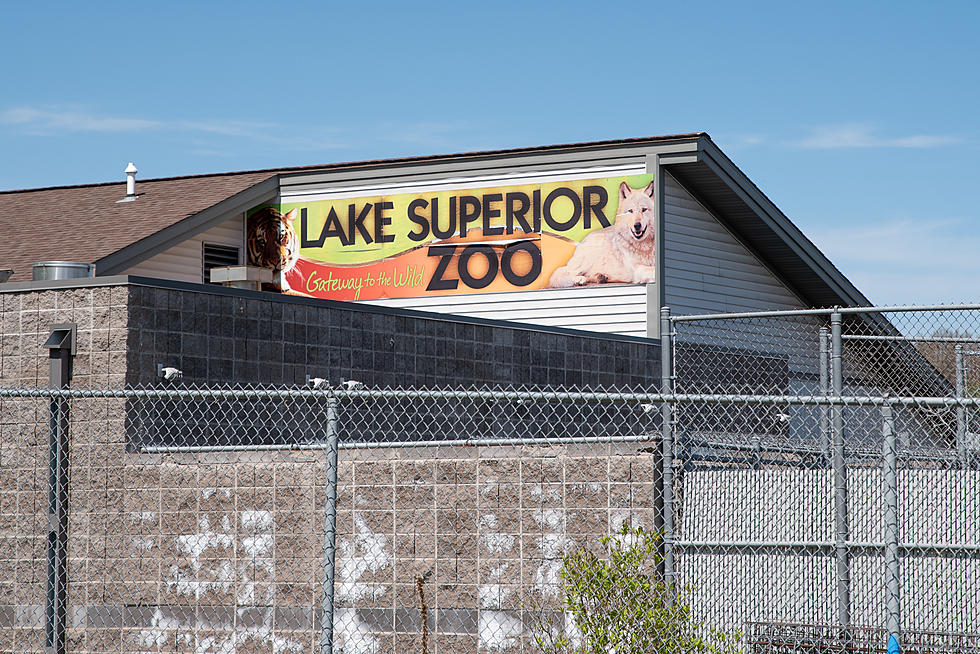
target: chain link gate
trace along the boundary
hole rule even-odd
[[[980,652],[980,483],[975,432],[979,375],[971,343],[980,325],[975,308],[926,312],[812,312],[693,318],[666,316],[663,389],[569,388],[374,389],[352,382],[310,388],[214,388],[172,383],[129,389],[0,388],[0,652],[39,652],[58,645],[68,652],[714,652],[885,651],[891,634],[907,652]],[[64,620],[52,609],[51,534],[64,536]],[[59,487],[65,524],[52,519],[47,493]]]
[[[907,651],[976,651],[980,644],[980,530],[978,526],[980,483],[980,442],[976,427],[979,360],[970,358],[980,340],[980,306],[860,308],[674,317],[670,320],[678,393],[773,395],[773,403],[719,405],[717,400],[680,406],[675,426],[684,493],[717,498],[715,506],[680,504],[694,516],[683,524],[691,530],[680,548],[687,560],[686,579],[704,579],[706,575],[740,579],[730,590],[733,603],[713,605],[714,622],[744,626],[746,646],[757,651],[800,651],[808,648],[884,651],[891,641]],[[759,587],[777,594],[758,602]],[[711,539],[698,541],[702,529]]]

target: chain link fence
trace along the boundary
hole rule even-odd
[[[308,387],[195,387],[176,381],[129,389],[0,388],[0,652],[342,652],[346,654],[396,652],[885,652],[892,636],[908,652],[980,652],[980,461],[977,436],[980,308],[934,311],[836,311],[664,318],[664,377],[647,388],[374,388],[313,380]]]
[[[718,397],[677,405],[664,438],[670,439],[681,481],[675,481],[681,579],[706,590],[728,582],[728,603],[700,597],[712,623],[745,630],[745,643],[754,651],[800,651],[811,648],[883,651],[891,636],[908,651],[975,651],[980,644],[980,432],[976,397],[980,394],[980,306],[820,310],[670,318],[676,393],[740,396],[726,405]],[[769,401],[749,402],[745,395],[772,396]]]

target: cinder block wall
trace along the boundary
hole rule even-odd
[[[77,354],[74,360],[74,382],[76,386],[121,386],[125,381],[130,349],[129,313],[131,288],[123,285],[114,285],[30,291],[5,291],[0,285],[0,384],[47,387],[48,379],[48,350],[42,347],[54,323],[77,323]]]
[[[320,638],[326,465],[322,451],[151,454],[128,448],[124,401],[100,399],[73,402],[69,559],[69,629],[72,651],[311,651]],[[512,650],[528,643],[524,609],[545,596],[564,547],[589,544],[627,518],[651,526],[657,466],[650,447],[637,446],[461,447],[343,450],[339,473],[336,638],[346,652],[417,651],[423,596],[430,627],[430,651]],[[0,293],[3,320],[0,384],[45,386],[48,354],[41,347],[53,322],[77,322],[80,330],[74,385],[154,384],[156,363],[183,368],[186,383],[304,383],[305,375],[357,379],[369,385],[572,384],[654,386],[659,378],[659,347],[634,339],[602,339],[498,325],[469,323],[249,294],[220,294],[206,289],[141,282],[115,286]],[[4,401],[0,415],[0,606],[0,651],[39,651],[43,644],[47,461],[47,402],[32,399]]]
[[[0,399],[0,635],[0,652],[42,652],[47,563],[48,401],[42,398]],[[0,287],[0,387],[45,388],[48,384],[48,350],[43,347],[53,323],[77,324],[77,351],[73,365],[75,387],[121,387],[126,379],[129,345],[129,288],[115,285],[11,292]],[[123,456],[123,402],[76,402],[71,426],[78,436],[70,443],[73,462],[70,529],[69,596],[73,607],[72,626],[84,625],[87,595],[79,591],[107,577],[102,573],[129,574],[131,583],[139,583],[133,567],[111,567],[106,534],[123,532],[92,531],[98,520],[108,521],[122,509],[115,494],[128,464]],[[76,644],[81,632],[72,631],[72,644]]]
[[[659,474],[656,454],[636,445],[439,448],[409,452],[359,450],[345,457],[340,519],[341,537],[336,636],[344,651],[421,652],[421,617],[423,603],[428,616],[431,652],[534,651],[531,628],[538,607],[552,607],[556,597],[561,554],[573,547],[595,547],[597,536],[618,528],[626,520],[653,528]]]

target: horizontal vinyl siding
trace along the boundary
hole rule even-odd
[[[665,177],[665,266],[666,302],[673,315],[795,309],[807,306],[791,291],[699,202],[671,176]],[[786,360],[791,379],[817,373],[819,347],[817,336],[820,320],[815,318],[761,318],[748,320],[719,320],[676,323],[676,338],[679,343],[688,342],[750,350],[757,354]],[[710,383],[711,373],[702,373],[704,384],[678,382],[678,387],[685,392],[718,392],[717,388]],[[753,388],[751,392],[780,393],[787,391],[781,386],[770,388]],[[697,367],[698,350],[690,353],[694,360],[677,364]],[[730,391],[745,392],[737,384]],[[686,356],[682,348],[676,356]]]
[[[478,294],[371,300],[370,304],[453,314],[471,317],[515,321],[541,325],[644,337],[647,335],[647,289],[641,285],[617,285],[609,286]]]
[[[207,243],[237,247],[241,250],[244,242],[243,225],[243,218],[239,216],[223,222],[172,247],[132,267],[123,273],[127,274],[197,283],[202,283],[203,243]],[[244,257],[243,251],[239,257]]]
[[[665,288],[666,302],[673,314],[709,313],[802,308],[804,304],[707,210],[671,176],[665,177]]]

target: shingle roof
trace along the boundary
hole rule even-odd
[[[32,264],[37,261],[58,260],[92,262],[205,209],[228,197],[272,176],[269,172],[149,180],[142,180],[137,183],[138,200],[131,202],[118,203],[125,195],[125,182],[85,186],[65,187],[0,193],[0,269],[12,268],[14,273],[10,281],[29,281],[32,277]]]
[[[15,272],[9,281],[29,281],[32,276],[32,264],[39,261],[58,260],[94,262],[216,204],[229,197],[277,174],[285,173],[425,162],[627,144],[653,143],[700,136],[702,133],[685,134],[437,155],[373,160],[143,180],[137,180],[138,201],[118,203],[125,195],[125,182],[7,191],[0,191],[0,269],[12,268]]]

